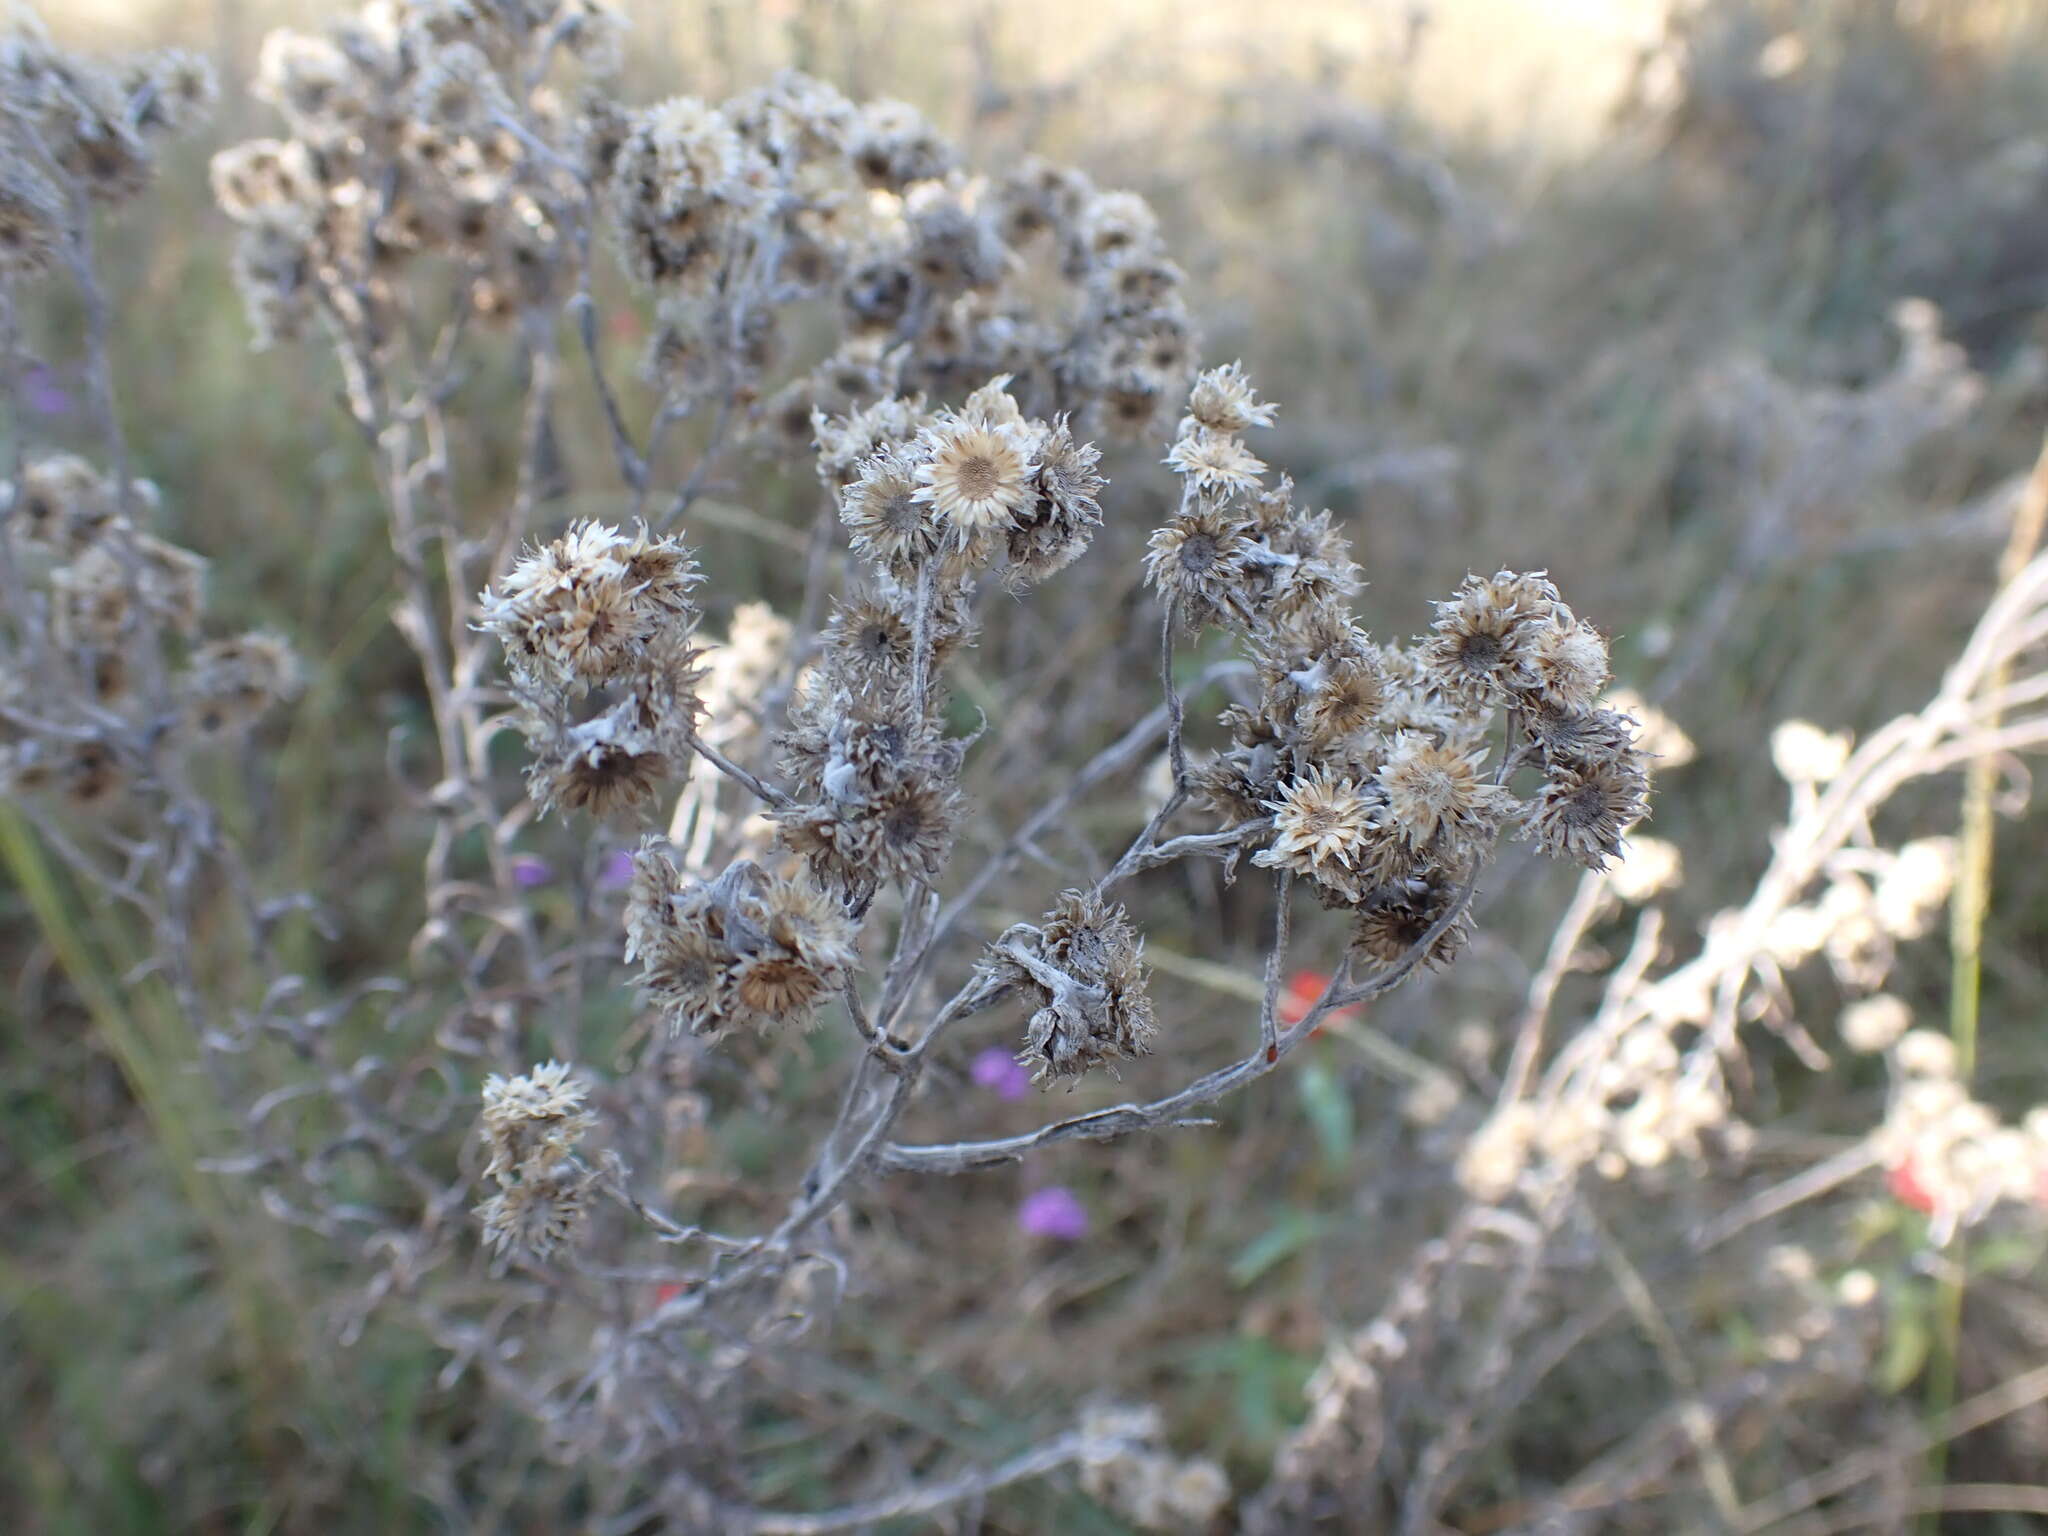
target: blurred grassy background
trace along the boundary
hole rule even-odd
[[[1004,3],[685,0],[637,7],[630,95],[727,94],[794,62],[848,90],[915,101],[990,168],[1035,149],[1153,198],[1186,265],[1213,361],[1239,356],[1283,413],[1266,456],[1343,515],[1369,578],[1367,622],[1407,634],[1468,567],[1548,566],[1579,610],[1613,630],[1621,680],[1660,691],[1703,757],[1661,785],[1655,830],[1684,847],[1690,880],[1673,913],[1676,935],[1755,876],[1783,798],[1761,743],[1779,717],[1866,728],[1923,698],[1987,594],[1999,529],[1954,519],[2030,462],[2048,406],[2048,7],[2018,0],[1749,0],[1706,7],[1687,55],[1652,55],[1664,7],[1644,0],[1463,0],[1440,4]],[[0,1390],[15,1407],[0,1458],[0,1525],[49,1532],[438,1529],[459,1502],[490,1511],[483,1528],[548,1530],[578,1481],[432,1381],[439,1363],[413,1338],[376,1328],[344,1355],[330,1333],[350,1257],[290,1241],[199,1167],[217,1124],[173,1013],[122,977],[140,957],[136,936],[46,871],[15,828],[1,910],[12,981],[0,1055]],[[1225,1132],[1063,1150],[1030,1167],[867,1199],[862,1233],[875,1261],[824,1396],[910,1417],[977,1455],[1002,1449],[1078,1395],[1111,1388],[1161,1400],[1179,1439],[1254,1477],[1291,1423],[1327,1331],[1372,1313],[1388,1257],[1428,1226],[1444,1163],[1397,1111],[1405,1083],[1336,1034],[1300,1072],[1228,1110]],[[383,732],[418,724],[422,706],[387,617],[391,572],[381,514],[317,348],[251,355],[203,172],[209,150],[269,126],[242,88],[264,30],[329,15],[316,0],[61,0],[44,17],[64,41],[111,48],[179,42],[220,60],[225,99],[207,142],[181,151],[108,249],[123,306],[119,378],[137,460],[163,487],[172,536],[212,556],[216,611],[287,631],[317,668],[286,733],[235,765],[246,825],[276,851],[278,879],[351,894],[317,966],[333,982],[401,965],[419,894],[383,767]],[[2041,1099],[2048,897],[2037,816],[2004,823],[1988,956],[1984,1095],[2010,1108]],[[1124,1092],[1162,1085],[1234,1028],[1231,979],[1178,956],[1241,959],[1259,946],[1210,891],[1168,891],[1153,948],[1175,1058],[1133,1071]],[[1501,1020],[1564,889],[1524,875],[1468,966],[1377,1016],[1429,1060],[1458,1069],[1462,1021]],[[1896,303],[1933,299],[1984,381],[1974,410],[1943,424],[1869,394],[1897,359]],[[1626,1338],[1591,1346],[1530,1429],[1532,1462],[1629,1422],[1646,1347]],[[690,1145],[696,1188],[729,1200],[782,1165],[773,1116],[727,1108]],[[1873,1123],[1882,1084],[1852,1071],[1787,1081],[1783,1135]],[[694,529],[727,596],[792,596],[774,548],[739,532]],[[1089,1205],[1091,1237],[1055,1250],[1015,1232],[1018,1196],[1058,1181]],[[764,1499],[822,1497],[831,1465],[807,1441],[763,1436]],[[760,1100],[827,1093],[841,1044],[823,1034],[799,1060],[747,1064]],[[1120,1530],[1091,1504],[1042,1488],[1003,1504],[1001,1530]],[[1867,423],[1839,441],[1726,382],[1747,365],[1828,397],[1808,414]],[[508,461],[510,366],[472,386],[469,458]],[[1119,524],[1097,559],[1134,550],[1163,492],[1143,459],[1117,468]],[[809,516],[805,483],[750,470],[729,498],[796,527]],[[1710,1352],[1744,1348],[1741,1297],[1678,1297]],[[1982,1324],[1964,1371],[1990,1380],[2032,1336],[2001,1314]],[[1907,957],[1899,989],[1937,1017],[1947,974],[1936,942]],[[2048,1453],[2000,1440],[1977,1452],[2000,1477],[2048,1478]],[[1737,573],[1726,629],[1696,669],[1673,665]],[[1901,806],[1916,832],[1953,829],[1952,785]],[[976,694],[999,729],[1023,720],[1024,687]],[[1747,534],[1773,497],[1795,512],[1759,549]],[[26,427],[61,443],[78,428],[61,410]],[[914,1132],[959,1125],[946,1104],[921,1106]],[[975,1105],[992,1133],[1034,1106]],[[572,834],[551,827],[535,847],[566,854]],[[1910,1360],[1874,1390],[1912,1391]],[[1792,497],[1816,454],[1830,473]],[[936,1275],[931,1254],[976,1255]]]

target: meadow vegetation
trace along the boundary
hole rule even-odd
[[[2048,1051],[2048,902],[2029,767],[2048,740],[2048,8],[2015,0],[1723,0],[1691,5],[1011,5],[222,0],[23,14],[0,43],[0,861],[7,999],[0,1039],[0,1524],[30,1531],[504,1531],[2025,1532],[2048,1518]]]

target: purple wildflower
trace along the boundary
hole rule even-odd
[[[597,879],[598,888],[605,890],[622,890],[631,883],[634,866],[631,851],[620,849],[609,854],[600,869]]]
[[[971,1069],[973,1079],[977,1085],[990,1090],[1007,1102],[1023,1098],[1029,1090],[1029,1074],[1010,1052],[1001,1047],[991,1046],[974,1057]]]
[[[59,385],[54,374],[46,367],[37,364],[25,374],[21,381],[24,399],[28,408],[39,415],[56,416],[68,413],[73,407],[73,397]]]
[[[1071,1191],[1061,1186],[1049,1186],[1031,1192],[1019,1206],[1017,1217],[1019,1228],[1028,1234],[1071,1242],[1085,1237],[1089,1227],[1088,1211]]]
[[[531,854],[514,855],[511,865],[511,872],[514,883],[522,889],[533,889],[550,883],[554,877],[554,872],[546,860]]]

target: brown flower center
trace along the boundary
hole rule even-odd
[[[966,500],[981,501],[993,499],[1001,483],[1000,471],[993,458],[984,453],[965,458],[958,466],[956,478],[960,493]]]

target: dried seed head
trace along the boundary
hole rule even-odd
[[[1570,859],[1596,871],[1621,854],[1621,836],[1645,813],[1647,781],[1639,767],[1628,757],[1610,757],[1572,766],[1555,766],[1530,806],[1524,832],[1546,855]]]
[[[642,991],[677,1031],[713,1037],[739,1025],[766,1034],[790,1027],[810,1027],[819,1001],[846,983],[857,965],[856,928],[840,902],[803,878],[783,879],[742,860],[708,883],[682,878],[659,847],[649,843],[637,856],[626,911],[627,959],[640,961]]]
[[[898,193],[915,182],[938,179],[952,166],[951,152],[928,121],[916,108],[898,100],[878,99],[861,105],[847,136],[846,155],[856,174],[869,187]]]
[[[1383,796],[1364,794],[1353,778],[1336,776],[1318,767],[1284,785],[1278,797],[1264,806],[1273,818],[1273,843],[1253,856],[1256,865],[1290,870],[1313,879],[1349,899],[1356,899],[1378,882],[1384,847],[1391,840],[1381,826],[1387,810]]]
[[[602,523],[582,522],[561,537],[524,555],[498,587],[480,596],[481,628],[499,638],[516,673],[527,685],[577,692],[647,673],[659,663],[673,660],[674,643],[689,632],[697,614],[689,594],[702,578],[689,551],[673,538],[650,536],[644,529],[630,537]]]
[[[70,559],[87,551],[120,516],[115,484],[84,459],[72,454],[53,454],[28,461],[17,484],[6,485],[0,503],[6,507],[8,530],[25,544]]]
[[[1162,461],[1200,493],[1227,497],[1254,492],[1268,466],[1249,451],[1241,438],[1200,428],[1181,434]]]
[[[1416,850],[1433,844],[1468,849],[1494,836],[1502,819],[1512,811],[1515,801],[1506,789],[1485,781],[1482,756],[1415,733],[1402,733],[1377,775],[1396,831]]]
[[[421,122],[455,136],[477,136],[492,131],[500,121],[513,116],[511,101],[488,56],[471,42],[454,42],[426,54],[413,78],[410,99],[412,113]]]
[[[186,727],[197,739],[212,740],[244,732],[274,705],[297,694],[301,680],[297,659],[288,643],[276,634],[254,630],[238,637],[210,642],[194,651],[181,686]]]
[[[1537,680],[1535,692],[1542,704],[1550,709],[1574,713],[1592,710],[1608,680],[1608,654],[1605,639],[1591,626],[1573,618],[1569,609],[1559,604],[1549,621],[1536,627],[1529,658]]]
[[[527,770],[529,791],[543,815],[558,806],[604,819],[647,805],[674,770],[671,752],[656,729],[646,722],[641,702],[629,697],[582,724],[557,728],[540,721],[522,720],[535,754]]]
[[[62,238],[63,202],[46,178],[25,161],[11,156],[0,170],[0,280],[18,280],[40,276],[54,264]]]
[[[927,428],[918,441],[924,457],[916,469],[918,488],[912,499],[930,504],[950,546],[957,550],[973,547],[992,534],[1007,533],[1035,503],[1033,447],[1020,428],[982,426],[957,416]]]
[[[940,550],[944,535],[929,497],[920,497],[919,465],[898,452],[886,450],[866,459],[856,480],[840,496],[840,516],[850,533],[853,550],[880,570],[901,580],[910,578]]]
[[[531,1173],[553,1168],[572,1158],[582,1139],[597,1122],[585,1105],[587,1086],[574,1076],[571,1064],[551,1060],[513,1078],[491,1073],[483,1087],[482,1128],[491,1154],[484,1175],[503,1181],[517,1173]]]
[[[1491,704],[1539,687],[1535,650],[1541,624],[1551,618],[1556,604],[1556,590],[1539,575],[1517,575],[1503,571],[1488,579],[1469,575],[1453,599],[1436,604],[1438,615],[1422,659],[1434,684],[1451,698],[1472,705]]]
[[[1188,404],[1188,420],[1182,424],[1182,436],[1189,435],[1190,424],[1215,434],[1230,435],[1239,434],[1253,427],[1271,427],[1277,410],[1277,405],[1259,401],[1239,361],[1200,373],[1191,389]]]
[[[1017,988],[1035,1006],[1018,1060],[1032,1071],[1034,1083],[1077,1079],[1092,1067],[1147,1053],[1156,1028],[1139,938],[1122,906],[1109,907],[1098,891],[1065,891],[1041,926],[1014,928],[987,951],[980,965],[990,985]]]
[[[1425,939],[1459,899],[1460,889],[1443,879],[1415,879],[1384,884],[1356,912],[1350,941],[1360,953],[1384,965],[1400,964]],[[1420,963],[1428,969],[1441,969],[1457,957],[1472,934],[1469,906],[1431,942]]]
[[[1173,607],[1181,623],[1191,630],[1212,622],[1229,622],[1242,616],[1247,607],[1247,563],[1253,551],[1243,523],[1222,510],[1198,504],[1155,531],[1149,542],[1146,563],[1148,580]]]
[[[516,1254],[544,1261],[575,1241],[588,1221],[591,1191],[598,1177],[593,1171],[566,1164],[559,1167],[541,1169],[505,1184],[494,1194],[473,1209],[481,1224],[486,1244],[496,1253]]]
[[[1010,532],[1005,582],[1014,589],[1044,579],[1067,566],[1086,549],[1103,518],[1098,497],[1107,481],[1096,469],[1101,454],[1093,445],[1075,440],[1064,418],[1043,433],[1037,452],[1034,505]]]

